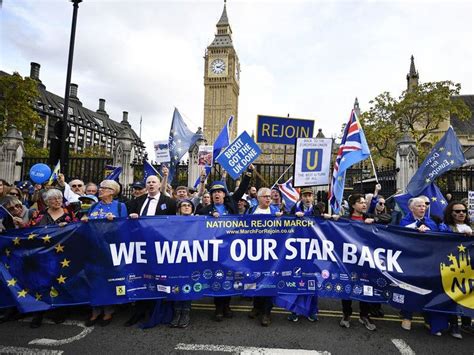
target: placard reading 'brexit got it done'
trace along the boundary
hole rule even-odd
[[[245,130],[241,135],[234,140],[216,159],[219,164],[223,167],[234,180],[238,178],[252,162],[256,160],[261,153],[260,149]]]

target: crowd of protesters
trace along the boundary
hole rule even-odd
[[[446,196],[449,202],[442,217],[429,215],[430,200],[424,196],[413,197],[408,204],[410,212],[403,217],[397,208],[388,209],[389,199],[393,207],[393,198],[385,198],[380,194],[381,186],[377,184],[373,194],[364,195],[355,193],[344,201],[342,211],[336,215],[326,213],[327,201],[316,201],[314,189],[309,187],[301,189],[299,201],[287,212],[281,190],[276,187],[263,187],[258,190],[250,184],[254,167],[250,165],[233,192],[229,191],[225,182],[225,172],[221,180],[212,182],[206,191],[206,174],[202,171],[198,190],[182,186],[173,189],[168,183],[168,168],[162,167],[162,180],[157,176],[149,176],[145,182],[137,181],[131,185],[132,191],[130,199],[124,198],[120,184],[112,180],[104,180],[97,184],[93,182],[85,183],[78,178],[67,183],[61,173],[53,184],[33,185],[26,181],[12,185],[0,179],[0,203],[9,214],[0,221],[0,230],[5,231],[33,226],[56,225],[63,226],[69,223],[80,221],[84,223],[96,219],[114,220],[121,217],[138,218],[142,216],[171,215],[189,216],[194,215],[204,215],[216,218],[227,215],[270,215],[277,219],[286,214],[301,218],[312,216],[334,220],[345,219],[368,224],[376,223],[398,225],[414,229],[421,233],[437,231],[473,236],[467,212],[467,200],[455,201]],[[259,319],[262,326],[270,326],[273,297],[253,297],[253,308],[248,315],[250,319]],[[360,301],[359,321],[369,332],[377,329],[373,319],[385,316],[381,305]],[[191,301],[173,302],[173,316],[169,326],[184,329],[190,324]],[[112,306],[93,307],[85,325],[91,326],[97,323],[103,327],[111,323],[116,308]],[[471,317],[461,317],[460,326],[457,315],[449,318],[449,332],[454,338],[462,339],[461,333],[474,334]],[[152,310],[154,301],[140,301],[134,303],[132,314],[124,326],[131,326],[147,318]],[[231,297],[214,297],[215,308],[214,319],[219,322],[232,317]],[[352,303],[351,299],[343,299],[340,327],[351,328]],[[307,319],[312,322],[318,321],[318,296],[297,296],[309,297],[306,301],[310,308]],[[401,328],[410,331],[413,313],[407,310],[401,310]],[[433,335],[441,336],[441,331],[432,327],[433,314],[426,311],[423,316]],[[7,309],[0,322],[17,319],[22,316],[14,309]],[[32,328],[40,327],[44,313],[36,313],[31,323]],[[302,316],[293,311],[287,319],[296,323]],[[64,321],[64,314],[52,318],[58,322]]]

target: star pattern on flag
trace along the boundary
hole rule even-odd
[[[60,262],[62,268],[65,268],[70,266],[70,263],[71,261],[65,258],[64,259],[64,260]]]
[[[451,253],[448,257],[449,261],[454,262],[456,262],[456,257]]]
[[[32,233],[28,235],[28,240],[32,240],[36,238],[38,235],[39,234],[37,234]]]
[[[9,280],[7,280],[7,286],[10,287],[16,286],[17,282],[18,281],[14,278],[13,278]]]
[[[437,201],[437,197],[433,196],[432,198],[431,196],[431,200],[434,202]]]
[[[459,252],[464,252],[466,251],[466,247],[461,244],[462,245],[460,245],[457,247]]]
[[[21,289],[23,290],[17,292],[17,298],[25,298],[27,294],[27,291],[25,289]]]
[[[440,147],[439,150],[440,151],[444,151],[444,147]]]
[[[6,248],[8,249],[5,249],[5,255],[8,257],[10,257],[11,253],[10,249]]]
[[[59,284],[65,284],[67,277],[66,277],[62,275],[61,275],[55,280],[57,280]]]
[[[447,204],[448,203],[444,200],[442,200],[439,202],[443,205]]]
[[[54,298],[59,296],[59,292],[52,286],[51,287],[49,295],[50,293],[50,297]]]
[[[455,161],[453,160],[451,160],[450,163],[452,165],[454,165]]]
[[[42,297],[42,294],[41,294],[37,292],[36,291],[35,296],[36,301],[41,301]]]
[[[64,252],[64,246],[59,243],[53,248],[56,250],[56,253],[60,253]]]
[[[451,156],[453,154],[449,151],[445,154],[447,154],[447,156]]]
[[[17,246],[20,245],[20,239],[21,238],[17,237],[13,239],[13,244]]]
[[[427,177],[425,180],[426,183],[429,183],[430,181],[429,177],[428,179]]]
[[[46,235],[43,237],[42,236],[43,243],[50,243],[51,241],[51,236],[49,236],[48,234]]]

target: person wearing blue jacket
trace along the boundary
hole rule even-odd
[[[255,215],[269,215],[279,217],[283,214],[280,210],[278,206],[270,203],[272,202],[271,195],[271,190],[265,187],[261,187],[257,193],[258,205],[250,208],[248,214]],[[261,296],[253,298],[253,308],[249,314],[248,313],[249,318],[254,319],[262,315],[261,322],[261,326],[269,326],[271,323],[271,311],[273,307],[273,298],[269,296]]]

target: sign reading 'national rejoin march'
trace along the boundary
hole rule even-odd
[[[297,138],[309,138],[313,136],[314,126],[314,120],[287,118],[259,115],[257,117],[257,137],[256,142],[261,143],[288,144],[294,145]]]

